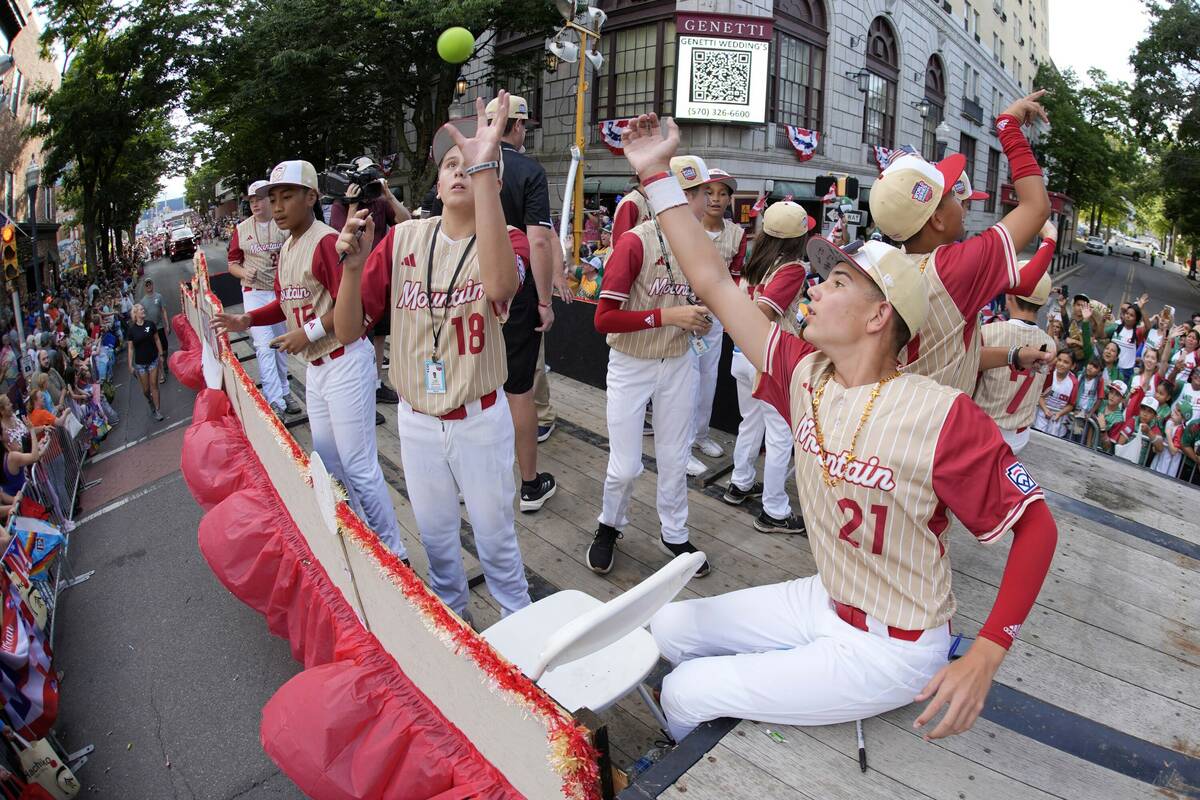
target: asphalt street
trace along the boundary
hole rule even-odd
[[[1144,310],[1148,316],[1158,314],[1166,303],[1176,307],[1176,321],[1188,319],[1193,312],[1200,311],[1200,283],[1187,280],[1185,271],[1180,265],[1171,263],[1151,267],[1148,263],[1121,256],[1104,256],[1082,253],[1080,257],[1081,268],[1075,275],[1068,275],[1065,279],[1055,278],[1054,284],[1059,287],[1065,282],[1070,295],[1081,293],[1112,306],[1124,301],[1135,302],[1143,292],[1150,296]]]
[[[85,797],[137,800],[290,800],[304,797],[262,752],[258,731],[262,707],[277,688],[300,669],[283,640],[270,636],[261,617],[233,597],[217,582],[198,550],[195,533],[202,513],[191,497],[179,471],[180,447],[195,395],[171,379],[162,387],[164,422],[154,422],[138,389],[130,386],[123,356],[118,362],[116,407],[122,418],[85,474],[86,480],[100,480],[82,494],[81,526],[71,535],[70,564],[76,572],[96,571],[92,578],[61,595],[55,642],[56,665],[62,674],[58,736],[72,751],[91,743],[97,748],[79,774]],[[177,283],[190,275],[190,263],[155,262],[147,267],[173,314],[179,310]],[[224,270],[221,248],[208,246],[213,266]]]

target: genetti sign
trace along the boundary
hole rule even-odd
[[[757,124],[765,123],[768,70],[773,24],[770,18],[688,13],[676,13],[677,42],[675,116],[680,119]]]

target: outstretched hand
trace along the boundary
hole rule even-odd
[[[1042,96],[1046,93],[1046,89],[1041,89],[1015,101],[1003,112],[1016,118],[1022,126],[1030,124],[1038,118],[1049,125],[1049,120],[1045,110],[1039,101]]]
[[[475,135],[469,138],[463,135],[452,122],[446,122],[445,128],[463,155],[463,164],[468,167],[500,158],[499,144],[507,121],[507,114],[498,113],[502,109],[506,111],[509,107],[509,93],[505,90],[501,90],[496,97],[498,111],[490,122],[487,120],[484,100],[480,97],[476,99],[476,111],[478,119]]]
[[[622,145],[625,156],[636,174],[640,176],[653,174],[668,170],[671,158],[675,156],[679,142],[679,130],[671,117],[660,121],[656,113],[650,113],[631,119],[628,126],[622,131]]]
[[[982,710],[994,676],[1007,652],[999,645],[987,639],[977,638],[963,657],[948,664],[939,671],[915,698],[915,703],[933,698],[913,723],[914,728],[919,729],[931,722],[941,709],[947,710],[939,724],[924,734],[926,741],[965,732],[971,727]]]

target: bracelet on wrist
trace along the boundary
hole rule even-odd
[[[499,169],[499,163],[496,159],[490,161],[484,162],[468,167],[464,170],[464,174],[468,176],[472,176],[478,173],[494,169]]]
[[[303,329],[309,342],[316,342],[325,337],[326,332],[319,316],[303,324]]]
[[[552,304],[551,302],[543,302],[539,301],[538,304],[539,308],[549,308],[553,305]]]

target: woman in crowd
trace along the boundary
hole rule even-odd
[[[158,385],[159,360],[162,354],[162,347],[157,332],[157,326],[145,319],[145,309],[141,304],[133,305],[131,322],[127,330],[127,346],[128,364],[130,372],[136,375],[155,420],[161,422],[164,418],[160,410],[160,399]]]
[[[28,429],[24,421],[15,414],[12,402],[7,395],[0,395],[0,430],[3,434],[4,441],[14,441],[18,443],[28,433]]]

